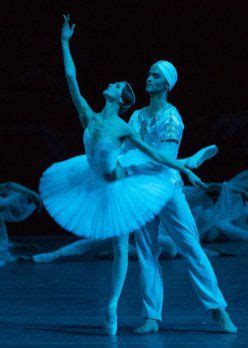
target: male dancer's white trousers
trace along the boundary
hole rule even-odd
[[[135,232],[135,237],[137,249],[141,270],[140,280],[143,304],[143,317],[162,321],[163,290],[163,284],[161,268],[158,259],[160,252],[160,248],[158,235],[159,231],[159,220],[163,223],[164,227],[179,249],[186,261],[187,269],[195,291],[201,303],[206,310],[221,308],[225,308],[227,305],[218,286],[216,277],[212,267],[200,244],[197,228],[193,217],[181,187],[177,187],[172,198],[166,205],[161,212],[159,216],[149,223],[139,231]]]

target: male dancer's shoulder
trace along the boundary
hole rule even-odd
[[[171,141],[172,140],[177,142],[180,143],[183,134],[184,126],[181,116],[177,108],[171,104],[170,103],[159,119],[158,129],[159,131],[160,140],[161,142],[166,141]]]
[[[168,108],[167,108],[165,113],[164,114],[164,118],[168,119],[172,119],[170,120],[173,121],[183,128],[184,126],[184,124],[181,115],[179,111],[175,106],[170,103]]]

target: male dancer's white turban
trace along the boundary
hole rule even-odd
[[[152,65],[155,66],[159,68],[168,82],[170,91],[172,89],[177,81],[178,76],[177,71],[173,64],[167,61],[162,60],[160,61],[159,61]]]

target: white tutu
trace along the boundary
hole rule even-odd
[[[24,220],[30,216],[34,211],[36,208],[36,206],[30,199],[26,194],[15,192],[10,190],[7,192],[4,193],[6,194],[1,194],[0,197],[8,199],[11,199],[11,203],[5,207],[0,212],[0,216],[7,222],[20,222]]]
[[[102,239],[127,234],[140,228],[157,214],[172,195],[175,189],[165,177],[157,173],[148,175],[135,175],[114,181],[110,182],[103,179],[89,166],[86,155],[81,155],[58,163],[54,164],[45,171],[40,181],[40,192],[44,205],[49,213],[55,220],[58,224],[68,231],[80,236],[95,239]]]

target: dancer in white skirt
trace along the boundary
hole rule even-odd
[[[163,164],[176,169],[186,174],[190,182],[194,185],[206,188],[199,178],[188,169],[178,160],[171,160],[144,143],[138,134],[132,131],[129,127],[118,115],[134,103],[134,94],[130,85],[126,82],[119,82],[112,84],[103,92],[106,102],[102,112],[95,114],[80,93],[76,77],[76,71],[69,47],[69,41],[72,36],[75,26],[69,27],[69,16],[64,16],[65,21],[62,30],[61,40],[65,72],[70,92],[82,125],[85,130],[83,139],[86,155],[81,155],[53,165],[44,172],[40,182],[41,197],[47,210],[57,223],[67,230],[77,235],[93,239],[101,239],[113,237],[114,259],[112,275],[111,293],[106,315],[106,329],[109,334],[115,334],[117,330],[117,319],[116,315],[117,305],[126,274],[128,255],[127,250],[129,233],[142,227],[157,214],[173,194],[175,188],[165,176],[156,174],[135,175],[126,178],[117,162],[122,142],[127,139],[153,159]]]
[[[206,241],[212,241],[217,239],[222,236],[229,240],[239,240],[248,241],[247,217],[248,215],[248,171],[243,171],[228,181],[221,183],[214,183],[208,184],[209,190],[204,192],[191,187],[185,187],[185,193],[190,205],[198,227],[201,240]]]
[[[39,196],[37,193],[19,184],[12,182],[7,182],[0,184],[0,265],[4,265],[5,262],[14,261],[17,259],[11,254],[10,250],[17,247],[22,247],[26,246],[20,243],[14,243],[9,241],[9,235],[8,237],[6,222],[20,222],[26,219],[33,213],[37,207],[40,212],[42,205]]]

